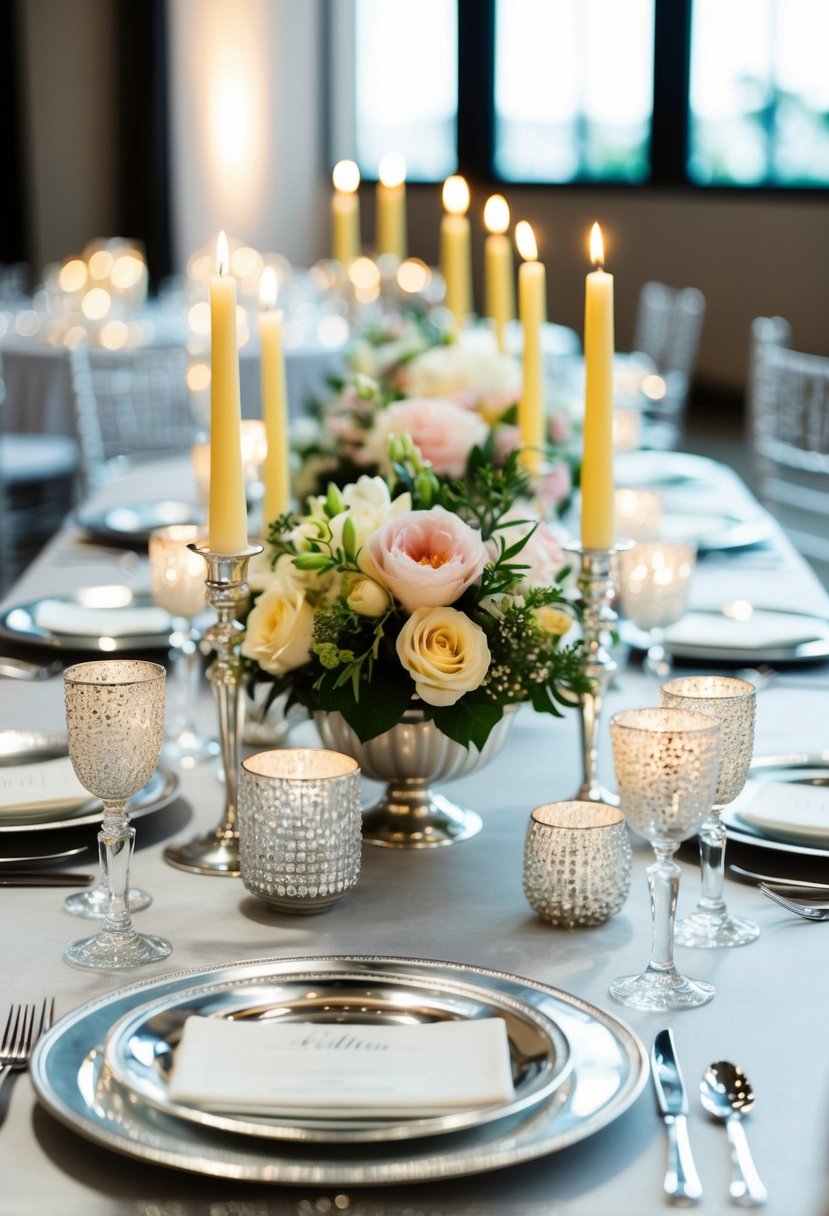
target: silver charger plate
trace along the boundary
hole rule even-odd
[[[615,480],[617,487],[646,488],[660,489],[709,483],[717,476],[717,463],[706,457],[687,453],[668,451],[642,451],[618,454],[615,463]]]
[[[467,965],[415,959],[350,957],[266,959],[185,971],[131,985],[92,1000],[67,1015],[39,1040],[31,1065],[32,1082],[43,1105],[59,1121],[91,1141],[137,1159],[207,1175],[285,1185],[379,1185],[464,1176],[536,1159],[585,1139],[617,1119],[634,1102],[647,1082],[649,1067],[644,1047],[631,1029],[613,1015],[563,991],[523,978]],[[111,1024],[145,1002],[188,989],[199,979],[205,983],[253,983],[300,975],[322,979],[345,968],[369,978],[378,974],[436,982],[476,984],[523,1003],[557,1023],[570,1045],[574,1067],[566,1083],[548,1098],[527,1111],[449,1136],[362,1146],[357,1154],[354,1146],[266,1142],[188,1124],[152,1108],[126,1102],[119,1088],[114,1093],[102,1061],[102,1045]]]
[[[795,754],[755,757],[752,761],[746,788],[741,796],[733,803],[723,809],[721,819],[727,830],[728,840],[773,851],[825,859],[829,858],[829,847],[825,848],[782,840],[764,834],[742,819],[739,806],[749,800],[758,782],[767,781],[807,784],[829,788],[829,750],[816,754]]]
[[[66,736],[32,731],[0,730],[0,766],[31,764],[68,755]],[[99,823],[102,813],[102,804],[97,799],[91,798],[77,808],[56,812],[51,819],[40,815],[28,821],[23,814],[6,817],[0,811],[0,833],[30,832],[70,828]],[[128,808],[132,820],[169,806],[179,792],[180,778],[172,771],[163,766],[159,766],[146,786],[129,801]]]
[[[354,1143],[412,1139],[461,1130],[515,1114],[545,1100],[563,1084],[573,1067],[569,1044],[556,1023],[524,1003],[480,986],[442,979],[436,981],[375,973],[369,977],[343,969],[326,977],[273,979],[259,984],[229,982],[201,986],[140,1006],[113,1026],[104,1044],[104,1061],[112,1077],[130,1097],[180,1119],[242,1135],[303,1142]],[[483,1108],[451,1111],[438,1115],[406,1118],[322,1116],[259,1116],[211,1111],[175,1102],[169,1095],[169,1082],[185,1020],[193,1016],[234,1020],[349,1025],[407,1025],[499,1017],[507,1027],[515,1098]]]
[[[142,501],[104,508],[88,508],[79,512],[76,517],[79,525],[93,538],[127,545],[134,544],[146,544],[152,531],[161,527],[183,524],[200,524],[203,520],[203,512],[199,506],[192,502],[165,499],[156,501]]]
[[[114,585],[83,588],[67,594],[46,596],[7,608],[0,615],[0,635],[16,642],[57,649],[104,654],[166,648],[169,644],[170,628],[160,632],[119,633],[117,613],[121,609],[156,608],[149,592],[135,591],[127,587]],[[49,630],[37,624],[37,608],[46,601],[94,609],[105,608],[113,614],[113,633],[99,636]]]

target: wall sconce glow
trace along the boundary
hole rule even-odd
[[[267,266],[263,271],[260,279],[259,292],[259,303],[263,309],[271,310],[275,307],[278,289],[276,273],[272,266]]]
[[[520,221],[516,224],[515,235],[516,244],[520,255],[525,261],[535,261],[538,257],[538,249],[532,226],[526,221]]]
[[[359,168],[353,160],[341,160],[335,165],[332,175],[332,180],[335,190],[346,193],[354,193],[360,185],[360,173]],[[405,164],[402,171],[405,177]]]
[[[383,156],[380,163],[378,174],[381,183],[387,187],[395,187],[401,185],[406,179],[406,163],[404,157],[399,152],[390,152]]]
[[[483,215],[485,227],[492,234],[503,234],[508,231],[510,220],[510,209],[506,200],[501,194],[496,194],[489,197],[486,202]]]
[[[457,215],[463,215],[468,211],[470,200],[470,193],[468,185],[464,177],[460,175],[452,175],[445,180],[442,193],[443,206],[447,212]]]
[[[605,259],[604,244],[602,233],[599,225],[596,221],[592,227],[590,237],[590,257],[592,262],[596,266],[602,267]]]

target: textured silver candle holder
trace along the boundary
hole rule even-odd
[[[213,552],[207,544],[188,546],[203,557],[207,565],[206,589],[208,602],[216,611],[217,621],[204,632],[204,642],[216,655],[206,674],[216,692],[221,750],[225,776],[225,811],[222,821],[212,833],[198,836],[187,842],[168,846],[164,853],[165,861],[177,868],[199,874],[240,876],[240,864],[237,804],[240,728],[239,704],[240,682],[240,663],[237,651],[237,639],[241,629],[235,618],[250,594],[246,580],[248,561],[263,551],[261,545],[251,543],[240,553],[224,554]]]
[[[598,778],[598,753],[600,718],[606,693],[617,666],[608,648],[612,630],[617,615],[612,606],[617,591],[614,567],[615,554],[633,547],[633,541],[620,540],[610,549],[586,549],[574,542],[565,544],[565,550],[580,555],[578,585],[581,596],[583,619],[582,623],[585,658],[584,673],[591,682],[591,690],[580,697],[583,782],[572,798],[577,801],[600,802],[615,806],[619,803],[618,796],[601,785]]]

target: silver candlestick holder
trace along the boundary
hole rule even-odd
[[[613,625],[618,616],[611,606],[617,591],[614,566],[616,554],[632,547],[633,541],[621,540],[609,549],[586,549],[574,542],[565,545],[566,550],[580,555],[578,585],[581,596],[583,616],[583,642],[585,653],[584,673],[591,682],[591,690],[580,696],[583,782],[574,796],[575,800],[618,805],[618,796],[600,784],[598,777],[598,753],[600,720],[606,692],[618,666],[608,648]]]
[[[199,874],[239,876],[240,866],[237,801],[240,729],[239,711],[240,671],[237,642],[241,627],[235,619],[249,595],[247,569],[250,559],[262,552],[262,545],[250,544],[240,553],[226,554],[213,552],[208,545],[191,544],[189,548],[203,557],[207,565],[206,589],[208,602],[216,611],[217,621],[204,632],[204,642],[216,655],[206,673],[215,690],[218,708],[221,751],[225,777],[225,809],[222,821],[214,831],[183,843],[168,846],[164,852],[165,861],[177,868]]]

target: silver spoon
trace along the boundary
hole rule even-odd
[[[746,1207],[763,1205],[767,1198],[767,1193],[754,1164],[741,1120],[754,1107],[754,1094],[749,1081],[740,1068],[727,1061],[721,1060],[710,1064],[700,1083],[700,1099],[703,1107],[710,1115],[725,1122],[731,1151],[732,1175],[729,1192],[734,1204]]]

